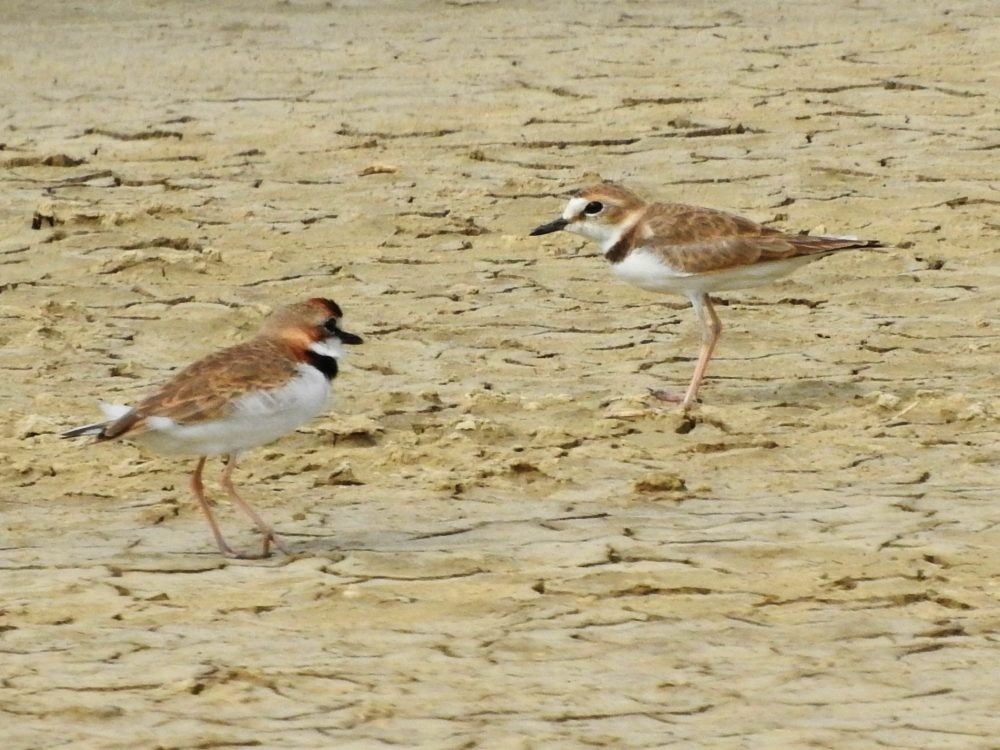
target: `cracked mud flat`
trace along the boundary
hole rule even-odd
[[[76,4],[7,2],[2,37],[0,276],[2,547],[0,581],[0,708],[5,748],[405,747],[456,748],[662,747],[985,748],[997,747],[998,403],[997,25],[993,3],[557,3],[345,4],[270,2],[221,8],[193,2]],[[249,335],[271,306],[316,293],[335,297],[366,342],[343,367],[330,413],[285,440],[247,455],[237,475],[247,494],[293,545],[296,555],[255,563],[223,562],[185,488],[192,462],[147,457],[126,444],[90,448],[57,440],[58,431],[95,417],[97,400],[129,400],[191,358]],[[896,244],[890,252],[830,257],[777,285],[730,295],[720,311],[726,330],[694,421],[646,409],[645,389],[688,382],[699,332],[681,297],[655,297],[615,282],[592,246],[568,235],[529,240],[526,232],[558,211],[565,191],[596,175],[622,180],[649,196],[728,208],[783,227],[856,234]],[[233,544],[255,545],[249,525],[223,505],[219,516]]]

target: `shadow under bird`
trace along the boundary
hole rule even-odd
[[[185,368],[134,406],[102,405],[107,420],[66,431],[61,437],[96,436],[96,443],[125,438],[162,454],[198,456],[198,461],[190,482],[192,491],[206,517],[220,552],[227,557],[244,558],[267,557],[272,543],[286,554],[289,550],[280,537],[237,492],[231,479],[237,456],[245,450],[274,441],[322,412],[343,353],[342,345],[362,344],[362,338],[339,328],[343,312],[331,299],[314,298],[279,308],[265,320],[257,335],[248,341],[213,353]],[[236,553],[224,540],[204,493],[202,474],[208,456],[226,456],[222,484],[232,502],[249,516],[264,537],[261,555]]]
[[[750,287],[774,281],[817,259],[839,251],[884,247],[879,241],[836,236],[812,236],[788,233],[758,224],[746,218],[713,209],[673,203],[648,203],[631,191],[608,181],[580,190],[569,200],[560,218],[537,227],[529,234],[537,236],[559,231],[574,232],[599,243],[616,276],[640,288],[653,292],[686,294],[701,321],[703,332],[701,349],[691,382],[684,394],[653,390],[656,398],[679,403],[686,411],[697,399],[697,393],[721,333],[721,325],[709,295],[714,292]]]

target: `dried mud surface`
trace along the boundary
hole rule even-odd
[[[0,365],[1,369],[0,709],[5,748],[410,747],[445,748],[996,748],[1000,729],[997,682],[998,478],[998,66],[1000,31],[993,2],[493,3],[152,2],[75,4],[6,2],[0,36]],[[329,413],[284,440],[246,455],[237,476],[246,493],[291,542],[295,553],[256,563],[221,560],[186,488],[191,462],[146,456],[127,444],[94,447],[58,440],[58,431],[97,417],[97,401],[128,401],[190,359],[249,335],[272,306],[317,293],[336,298],[367,342],[345,363]],[[621,180],[651,197],[724,207],[779,226],[877,237],[896,246],[888,252],[830,257],[775,285],[726,296],[722,344],[693,419],[649,407],[646,389],[687,383],[699,335],[683,298],[652,296],[614,281],[594,247],[573,236],[526,237],[560,209],[565,192],[596,175]],[[256,545],[250,526],[222,503],[219,516],[233,544]]]

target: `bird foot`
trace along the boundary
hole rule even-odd
[[[262,551],[258,554],[242,552],[234,550],[227,545],[220,545],[219,549],[222,555],[227,558],[245,560],[256,560],[269,558],[271,554],[270,546],[273,543],[278,550],[287,555],[291,553],[289,548],[282,538],[272,532],[263,537]]]
[[[223,548],[219,548],[223,556],[230,559],[247,560],[255,560],[264,559],[270,556],[269,551],[266,547],[261,554],[249,553],[237,551],[227,547]]]
[[[659,400],[674,403],[681,403],[684,399],[684,394],[657,389],[649,389],[649,395]]]
[[[667,402],[681,404],[681,411],[686,411],[696,404],[697,400],[693,398],[689,400],[685,394],[657,389],[649,389],[650,396],[658,400]]]
[[[272,531],[272,532],[266,534],[263,539],[263,552],[262,557],[268,557],[270,554],[270,544],[273,543],[276,548],[284,554],[287,555],[291,554],[290,549],[281,537]]]

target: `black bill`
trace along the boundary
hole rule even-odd
[[[569,222],[566,219],[560,218],[548,223],[537,227],[531,231],[529,236],[538,236],[562,230],[566,227]]]
[[[363,344],[363,339],[359,336],[345,331],[336,326],[331,332],[338,337],[343,344],[352,345]]]

